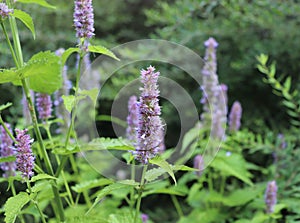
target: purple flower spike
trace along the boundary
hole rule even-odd
[[[139,123],[139,111],[138,106],[137,97],[133,95],[133,96],[130,97],[128,103],[128,109],[129,113],[127,117],[127,122],[128,126],[126,130],[126,135],[128,140],[132,141],[133,143],[137,143],[137,131]]]
[[[199,175],[199,178],[202,174],[204,167],[204,161],[202,156],[201,155],[197,155],[196,157],[195,155],[194,162],[194,168],[199,170],[195,172],[198,177]]]
[[[241,125],[242,109],[240,102],[236,101],[235,101],[232,106],[229,116],[229,129],[231,132],[235,132],[239,130]]]
[[[37,93],[36,96],[36,104],[39,116],[39,119],[44,120],[45,120],[51,117],[52,107],[52,101],[50,95],[42,93]]]
[[[13,13],[13,9],[9,9],[7,5],[4,3],[0,3],[0,15],[2,19],[4,19],[8,17],[9,15],[9,14]]]
[[[274,212],[274,208],[277,202],[277,188],[276,181],[274,180],[269,182],[268,181],[267,187],[265,193],[265,199],[266,209],[266,213],[270,214]]]
[[[156,68],[150,66],[145,70],[141,70],[141,82],[145,85],[141,89],[141,94],[140,99],[138,104],[139,108],[139,114],[138,133],[136,149],[135,153],[137,161],[138,159],[142,164],[147,164],[150,158],[154,157],[160,150],[160,146],[163,141],[163,127],[161,119],[160,120],[161,110],[159,104],[159,98],[158,100],[159,92],[157,83],[160,72],[154,72]]]
[[[93,11],[92,0],[75,0],[75,7],[73,17],[74,15],[74,24],[76,31],[76,37],[79,38],[85,38],[90,39],[93,35],[94,37],[94,16]]]
[[[0,153],[1,157],[13,156],[15,153],[13,146],[12,147],[13,141],[9,136],[3,127],[4,126],[0,126],[0,142],[1,140],[0,149]],[[3,176],[4,177],[6,178],[10,176],[14,176],[15,175],[16,163],[14,162],[5,162],[0,164],[1,169],[4,171]],[[9,124],[6,124],[6,126],[9,130],[11,133],[11,128]]]
[[[30,179],[30,177],[34,175],[33,171],[34,165],[34,157],[31,149],[31,145],[33,141],[27,133],[27,129],[23,130],[15,129],[17,135],[16,140],[17,141],[16,146],[17,153],[16,157],[17,169],[22,173],[22,177],[25,179]]]

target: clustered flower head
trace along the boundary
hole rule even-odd
[[[211,134],[214,139],[222,139],[225,133],[225,129],[227,120],[227,86],[223,84],[220,85],[218,81],[217,68],[216,47],[217,49],[218,44],[214,38],[209,38],[204,44],[206,48],[205,59],[204,57],[205,62],[204,66],[202,70],[202,80],[203,82],[201,87],[203,94],[201,101],[200,101],[203,105],[203,112],[201,116],[202,123],[207,127],[211,125]]]
[[[90,39],[94,34],[94,16],[93,11],[92,0],[75,0],[75,7],[73,17],[74,15],[74,24],[76,31],[76,37],[79,38],[85,38]]]
[[[242,109],[242,107],[240,103],[241,102],[235,101],[232,106],[229,116],[229,129],[231,132],[235,132],[239,130],[241,125]]]
[[[128,101],[128,109],[129,113],[127,117],[127,121],[128,127],[127,125],[126,133],[127,139],[135,143],[137,142],[137,131],[139,123],[139,113],[137,97],[134,95],[130,97]]]
[[[33,176],[34,161],[34,157],[31,149],[31,145],[33,141],[27,133],[27,129],[23,130],[15,129],[17,135],[16,138],[17,143],[16,144],[16,149],[17,153],[16,158],[17,169],[22,173],[22,177],[26,179],[30,179],[31,176]]]
[[[195,172],[198,177],[199,175],[199,178],[202,174],[204,167],[204,163],[203,156],[199,155],[196,155],[194,158],[194,165],[193,167],[198,170]]]
[[[13,13],[13,9],[9,9],[7,5],[4,3],[0,3],[0,15],[2,19],[4,19],[8,17],[9,15],[9,14]]]
[[[5,130],[3,126],[0,126],[0,142],[1,140],[0,149],[0,153],[1,157],[6,157],[15,155],[15,152],[13,146],[13,141],[10,137]],[[16,163],[14,162],[5,162],[0,164],[1,169],[4,171],[3,176],[4,177],[14,176],[15,175]],[[12,132],[9,124],[6,124],[6,126],[10,132]]]
[[[277,188],[276,181],[274,180],[269,182],[268,181],[267,187],[265,193],[265,199],[266,209],[266,213],[270,214],[274,212],[274,208],[277,202]]]
[[[150,66],[145,70],[141,70],[141,81],[143,85],[143,88],[141,88],[141,94],[138,105],[139,109],[138,127],[137,134],[137,142],[135,154],[137,160],[144,164],[147,164],[149,159],[155,156],[159,152],[160,146],[163,140],[163,127],[161,119],[160,120],[161,110],[159,104],[159,98],[158,100],[159,92],[157,83],[160,72],[154,72],[156,68]]]
[[[50,95],[43,93],[37,93],[36,96],[36,104],[38,112],[39,118],[39,119],[44,120],[45,120],[51,117],[52,107],[52,101]]]
[[[149,219],[149,216],[146,214],[142,213],[141,215],[142,223],[147,223]]]

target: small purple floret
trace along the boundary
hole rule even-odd
[[[203,156],[199,155],[196,155],[194,158],[194,168],[198,170],[198,171],[195,172],[197,176],[201,177],[200,176],[202,175],[204,167],[204,163]]]
[[[127,117],[127,121],[128,127],[127,125],[126,133],[127,139],[133,142],[133,143],[137,143],[137,131],[139,123],[139,113],[137,97],[133,95],[133,96],[130,97],[128,101],[128,109],[129,113]]]
[[[17,169],[22,173],[22,177],[25,179],[30,179],[30,177],[34,175],[33,169],[34,167],[34,162],[35,158],[34,157],[31,149],[31,145],[33,141],[27,133],[27,129],[23,130],[15,129],[17,135],[16,138],[17,143],[16,144],[16,149],[17,153],[16,157]]]
[[[0,3],[0,15],[2,19],[4,19],[8,17],[9,15],[9,14],[13,13],[13,9],[9,9],[7,5],[4,3]]]

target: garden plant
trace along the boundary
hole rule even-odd
[[[43,222],[132,223],[170,222],[187,223],[253,223],[300,222],[300,171],[299,167],[300,147],[299,133],[300,119],[300,97],[292,75],[278,75],[275,62],[262,52],[252,57],[256,64],[253,68],[260,72],[260,78],[275,94],[286,112],[287,128],[279,131],[267,125],[258,130],[243,125],[243,121],[252,124],[243,117],[249,107],[239,100],[239,95],[228,94],[233,82],[220,81],[218,65],[218,49],[223,43],[218,40],[218,35],[207,35],[201,47],[192,50],[185,45],[197,35],[202,35],[195,31],[192,36],[186,35],[190,30],[175,31],[186,22],[194,25],[195,8],[205,9],[204,17],[216,12],[216,16],[225,16],[218,11],[221,6],[230,11],[234,7],[227,1],[158,1],[156,7],[145,11],[150,26],[161,22],[169,25],[164,28],[157,24],[155,38],[132,41],[115,46],[110,50],[100,44],[94,27],[97,22],[92,0],[76,0],[72,3],[73,11],[66,12],[73,15],[74,41],[71,47],[62,45],[53,51],[43,48],[27,56],[26,44],[21,40],[29,36],[34,44],[38,32],[29,7],[42,10],[59,10],[55,5],[43,0],[7,0],[0,3],[1,45],[0,54],[5,62],[0,71],[1,98],[6,87],[14,89],[14,94],[9,101],[3,96],[0,107],[0,195],[1,209],[0,222],[11,223]],[[173,13],[183,20],[173,23]],[[153,17],[160,9],[161,15]],[[235,62],[236,68],[244,66]],[[186,12],[178,15],[178,9]]]

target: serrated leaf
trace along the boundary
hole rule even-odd
[[[35,182],[39,180],[50,179],[58,179],[50,175],[46,174],[39,174],[31,178],[30,182]]]
[[[159,167],[160,168],[154,168],[147,171],[146,170],[145,179],[148,181],[146,182],[151,182],[155,180],[162,175],[166,173],[167,172],[163,169]]]
[[[7,109],[8,107],[12,106],[12,103],[8,102],[10,103],[7,103],[3,105],[0,106],[0,112],[3,110]]]
[[[22,208],[30,201],[30,197],[27,193],[23,192],[21,192],[15,196],[9,198],[6,202],[4,206],[5,222],[8,223],[14,223],[16,219],[16,218],[21,211]]]
[[[88,48],[89,52],[98,53],[106,55],[110,57],[119,61],[119,58],[116,57],[115,54],[106,48],[102,46],[98,45],[98,46],[89,45]]]
[[[137,186],[141,183],[139,183],[133,180],[127,179],[125,180],[121,180],[116,182],[118,183],[132,186]]]
[[[47,1],[43,0],[18,0],[18,2],[25,3],[32,3],[40,5],[47,8],[56,9],[56,7],[48,3]]]
[[[143,197],[145,197],[151,194],[167,194],[180,196],[184,196],[185,194],[176,190],[175,190],[172,188],[160,188],[162,189],[158,189],[149,191],[143,193]]]
[[[4,157],[0,157],[0,163],[7,162],[12,162],[16,160],[16,157],[14,156],[8,156]]]
[[[94,88],[90,90],[79,90],[79,94],[84,96],[88,96],[93,102],[95,106],[97,99],[97,98],[99,91],[97,88]]]
[[[287,107],[291,109],[296,109],[297,106],[293,103],[289,101],[285,100],[283,100],[282,103]]]
[[[100,137],[102,138],[95,139],[87,145],[91,147],[96,147],[92,150],[122,150],[126,151],[130,150],[134,150],[134,147],[122,138],[108,138]],[[84,148],[83,150],[85,150]]]
[[[149,162],[158,166],[165,170],[171,177],[173,180],[175,184],[177,184],[175,176],[172,168],[170,164],[165,160],[158,156],[152,159],[151,158]]]
[[[14,9],[14,11],[12,15],[14,17],[18,19],[30,30],[32,34],[34,39],[35,39],[35,30],[33,21],[30,15],[27,13],[23,11],[16,9]]]
[[[81,193],[88,190],[96,187],[105,186],[114,182],[110,180],[105,178],[101,178],[101,179],[92,180],[90,181],[86,181],[71,187],[72,189],[73,190],[78,193]]]
[[[70,48],[63,52],[61,59],[62,57],[62,65],[66,65],[65,64],[70,55],[76,52],[78,53],[80,51],[79,48]]]
[[[67,95],[69,96],[63,95],[62,97],[64,104],[65,107],[68,112],[71,113],[72,110],[75,105],[75,100],[76,100],[74,95]]]
[[[174,169],[172,170],[179,171],[200,171],[198,169],[190,167],[183,165],[176,165],[172,167]]]
[[[105,187],[98,193],[96,198],[92,206],[87,212],[86,214],[88,214],[98,203],[98,202],[106,196],[110,194],[114,191],[120,189],[128,187],[129,186],[125,184],[115,183],[110,185],[109,185]]]

